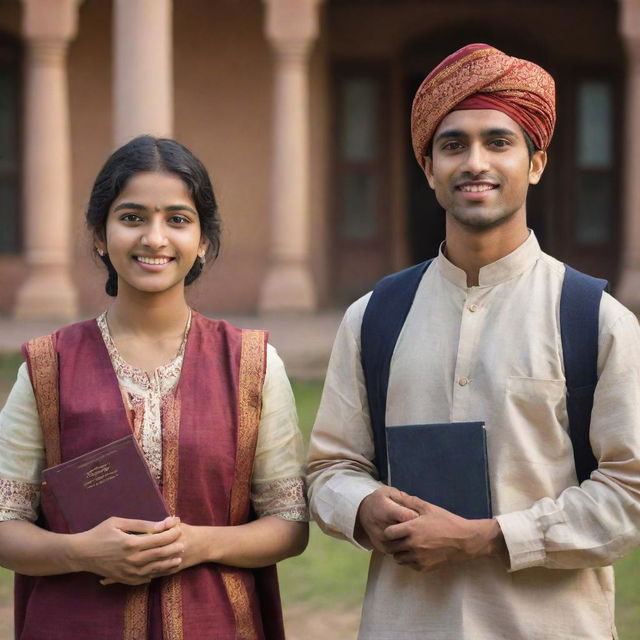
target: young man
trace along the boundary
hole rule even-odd
[[[415,98],[412,113],[412,139],[416,156],[446,215],[446,242],[423,276],[393,352],[386,401],[386,425],[400,425],[480,421],[485,422],[494,519],[467,520],[380,482],[361,357],[360,330],[369,295],[355,302],[346,313],[336,339],[310,447],[308,477],[312,514],[325,532],[373,550],[360,634],[362,640],[444,639],[448,640],[615,639],[613,574],[610,564],[640,541],[640,331],[636,317],[606,293],[600,301],[597,368],[599,373],[588,435],[598,467],[583,484],[578,483],[568,425],[559,307],[566,266],[542,252],[526,221],[526,191],[542,177],[555,121],[554,80],[532,62],[513,58],[487,45],[469,45],[445,59],[424,81]]]

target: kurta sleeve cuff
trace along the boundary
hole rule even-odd
[[[371,550],[371,546],[364,546],[354,539],[354,531],[358,509],[363,499],[372,493],[382,485],[371,477],[364,477],[360,474],[352,474],[348,473],[333,477],[324,485],[316,497],[315,508],[317,519],[326,533],[338,537],[342,537],[361,549]]]
[[[545,565],[546,555],[544,544],[544,536],[539,524],[529,511],[518,511],[497,516],[496,517],[504,537],[508,552],[510,564],[509,571],[511,572],[532,567]]]

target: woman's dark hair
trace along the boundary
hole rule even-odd
[[[95,237],[104,240],[106,236],[106,220],[112,203],[124,188],[128,180],[137,173],[158,171],[175,174],[185,183],[198,213],[202,233],[209,241],[207,252],[208,257],[215,259],[219,253],[220,245],[221,223],[212,184],[207,171],[202,163],[184,146],[174,140],[143,135],[135,138],[115,151],[107,160],[95,180],[86,213],[86,220]],[[108,295],[117,296],[117,274],[108,256],[99,256],[108,269],[108,278],[105,288]],[[199,276],[203,268],[202,261],[197,258],[185,278],[185,284],[189,285]]]

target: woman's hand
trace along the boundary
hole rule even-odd
[[[153,522],[112,517],[86,532],[74,534],[71,541],[72,566],[74,571],[87,571],[104,577],[100,584],[107,585],[115,582],[131,585],[137,585],[149,582],[153,578],[176,571],[183,562],[185,547],[178,518],[171,517],[159,522]]]

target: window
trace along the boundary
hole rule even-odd
[[[586,247],[606,244],[611,240],[613,209],[615,200],[614,187],[614,167],[612,143],[613,142],[614,104],[613,91],[610,83],[604,80],[583,80],[577,84],[575,133],[576,147],[575,151],[576,173],[576,198],[575,237],[578,244]]]
[[[378,232],[377,208],[380,178],[377,168],[378,155],[380,88],[377,77],[364,75],[345,75],[339,83],[339,160],[341,180],[340,188],[341,214],[341,231],[344,238],[355,240],[365,240],[373,238]]]

